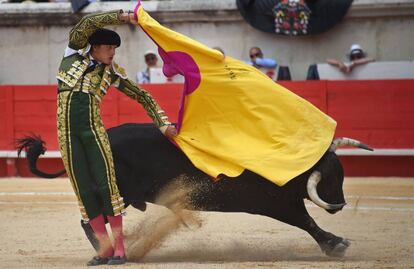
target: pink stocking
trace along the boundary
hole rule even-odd
[[[100,215],[89,221],[89,222],[92,228],[95,233],[100,245],[99,252],[98,250],[98,255],[101,257],[108,257],[113,256],[113,248],[106,229],[104,220],[103,215]]]
[[[122,257],[125,256],[124,241],[122,227],[122,215],[117,215],[119,216],[107,216],[109,222],[111,227],[115,243],[115,251],[114,256],[118,256]]]

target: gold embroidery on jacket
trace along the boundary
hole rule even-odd
[[[127,75],[125,69],[120,66],[114,62],[112,64],[112,69],[114,73],[123,79],[127,79]]]
[[[71,66],[68,71],[60,70],[59,69],[58,74],[56,78],[61,81],[68,85],[69,87],[73,88],[84,72],[89,64],[89,60],[84,61],[86,60],[81,61],[77,60]]]
[[[111,83],[110,72],[109,73],[110,67],[109,65],[106,65],[104,70],[103,73],[102,79],[98,89],[97,90],[98,94],[101,98],[107,93],[107,89],[110,87]]]

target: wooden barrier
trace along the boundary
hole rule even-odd
[[[371,156],[363,156],[353,149],[346,149],[341,152],[347,176],[367,175],[380,176],[414,176],[414,168],[407,164],[413,161],[414,153],[414,80],[368,80],[366,81],[310,81],[280,82],[280,84],[306,99],[335,119],[338,123],[336,136],[350,137],[363,141],[376,149],[380,149],[387,154]],[[15,161],[14,139],[29,134],[39,134],[47,143],[47,148],[51,153],[50,158],[42,160],[41,165],[52,171],[62,167],[60,160],[56,160],[58,148],[56,134],[56,85],[2,85],[0,91],[0,176],[29,175],[21,160]],[[136,103],[115,89],[110,89],[108,94],[102,102],[102,115],[106,127],[110,128],[128,122],[151,122],[145,111]],[[177,120],[182,84],[152,84],[145,86],[169,116],[173,123]],[[381,169],[375,168],[376,164],[381,164]]]

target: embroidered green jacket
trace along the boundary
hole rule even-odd
[[[109,12],[92,14],[83,17],[75,27],[70,31],[69,40],[69,44],[62,59],[57,76],[59,91],[65,91],[70,90],[77,91],[81,91],[92,95],[100,101],[107,92],[108,88],[112,85],[128,96],[141,104],[157,126],[164,130],[166,125],[170,124],[168,118],[149,93],[143,89],[139,88],[132,80],[128,79],[124,69],[114,62],[110,65],[100,64],[91,67],[91,57],[89,53],[90,47],[88,40],[89,36],[97,29],[109,25],[121,24],[120,16],[123,10]],[[88,67],[93,70],[84,74]]]

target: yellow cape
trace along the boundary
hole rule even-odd
[[[274,82],[257,69],[233,58],[223,55],[219,52],[161,25],[151,17],[139,4],[136,9],[139,25],[158,46],[160,54],[164,61],[164,74],[171,75],[178,73],[184,75],[185,81],[182,105],[179,118],[179,134],[174,140],[197,168],[214,177],[224,174],[230,177],[239,176],[246,168],[280,186],[312,167],[328,149],[332,141],[336,126],[336,122],[307,101]]]

